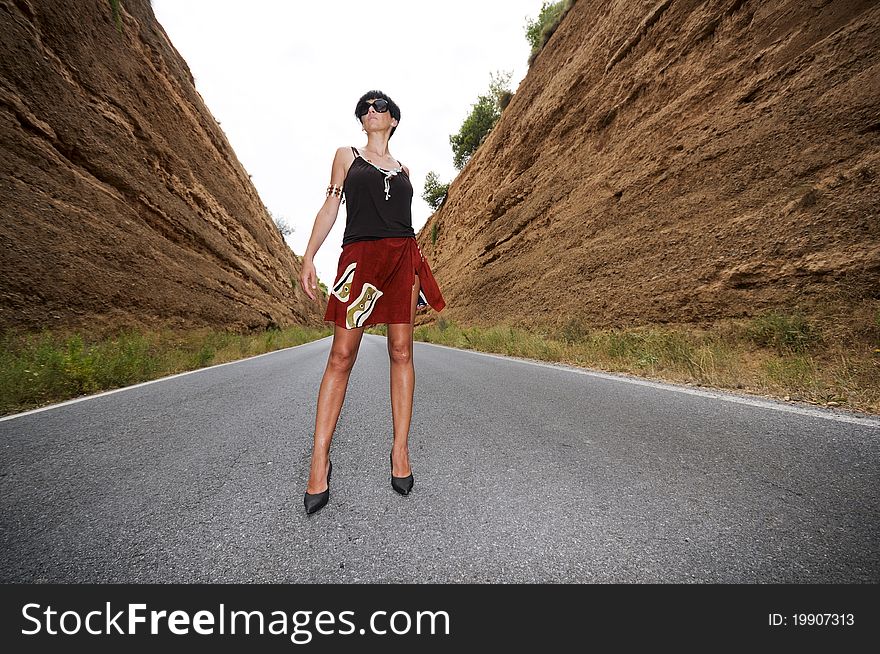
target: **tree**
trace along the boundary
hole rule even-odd
[[[267,212],[272,219],[274,223],[282,236],[285,237],[294,233],[294,228],[290,226],[288,222],[282,217],[277,218],[271,213],[273,212],[267,210]]]
[[[462,125],[458,133],[450,136],[450,143],[453,149],[454,163],[457,169],[461,170],[484,140],[500,117],[502,109],[501,104],[503,95],[510,92],[507,88],[512,72],[500,72],[496,75],[490,74],[490,83],[488,93],[479,96],[470,113]]]
[[[501,108],[500,105],[502,97],[506,94],[511,94],[509,87],[512,71],[497,71],[495,74],[490,73],[490,79],[489,92],[498,107],[500,112]]]
[[[450,183],[441,184],[437,175],[434,171],[429,171],[426,176],[422,197],[431,208],[436,211],[442,204],[446,197]]]

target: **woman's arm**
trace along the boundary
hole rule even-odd
[[[316,299],[311,290],[316,288],[317,278],[314,263],[314,257],[326,238],[335,223],[342,198],[340,194],[332,194],[328,192],[327,196],[315,219],[310,239],[303,258],[303,264],[301,276],[301,282],[304,290],[311,299]],[[341,188],[345,180],[349,158],[353,157],[348,147],[339,147],[336,152],[331,170],[331,177],[330,184]]]

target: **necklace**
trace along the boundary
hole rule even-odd
[[[384,185],[385,199],[390,200],[390,179],[402,171],[401,167],[390,169],[384,169],[376,165],[370,160],[366,158],[358,151],[358,156],[359,156],[366,161],[373,167],[380,171],[384,176]]]

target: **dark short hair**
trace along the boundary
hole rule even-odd
[[[381,98],[387,101],[389,105],[389,110],[393,118],[399,122],[400,120],[400,110],[397,104],[387,95],[381,91],[377,90],[371,90],[361,96],[356,105],[355,112],[356,119],[362,124],[361,118],[358,115],[358,109],[360,109],[365,101],[372,99],[377,99]],[[396,126],[393,126],[389,137],[393,136]]]

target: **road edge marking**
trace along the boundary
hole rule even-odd
[[[717,389],[711,390],[652,380],[622,373],[613,373],[559,363],[548,362],[521,357],[484,352],[422,341],[414,341],[420,344],[523,363],[576,373],[614,381],[618,381],[725,401],[803,415],[876,428],[880,428],[880,418],[876,419],[869,416],[854,415],[848,412],[838,413],[834,410],[786,404],[781,400],[766,399],[756,396],[737,395],[733,391]]]

